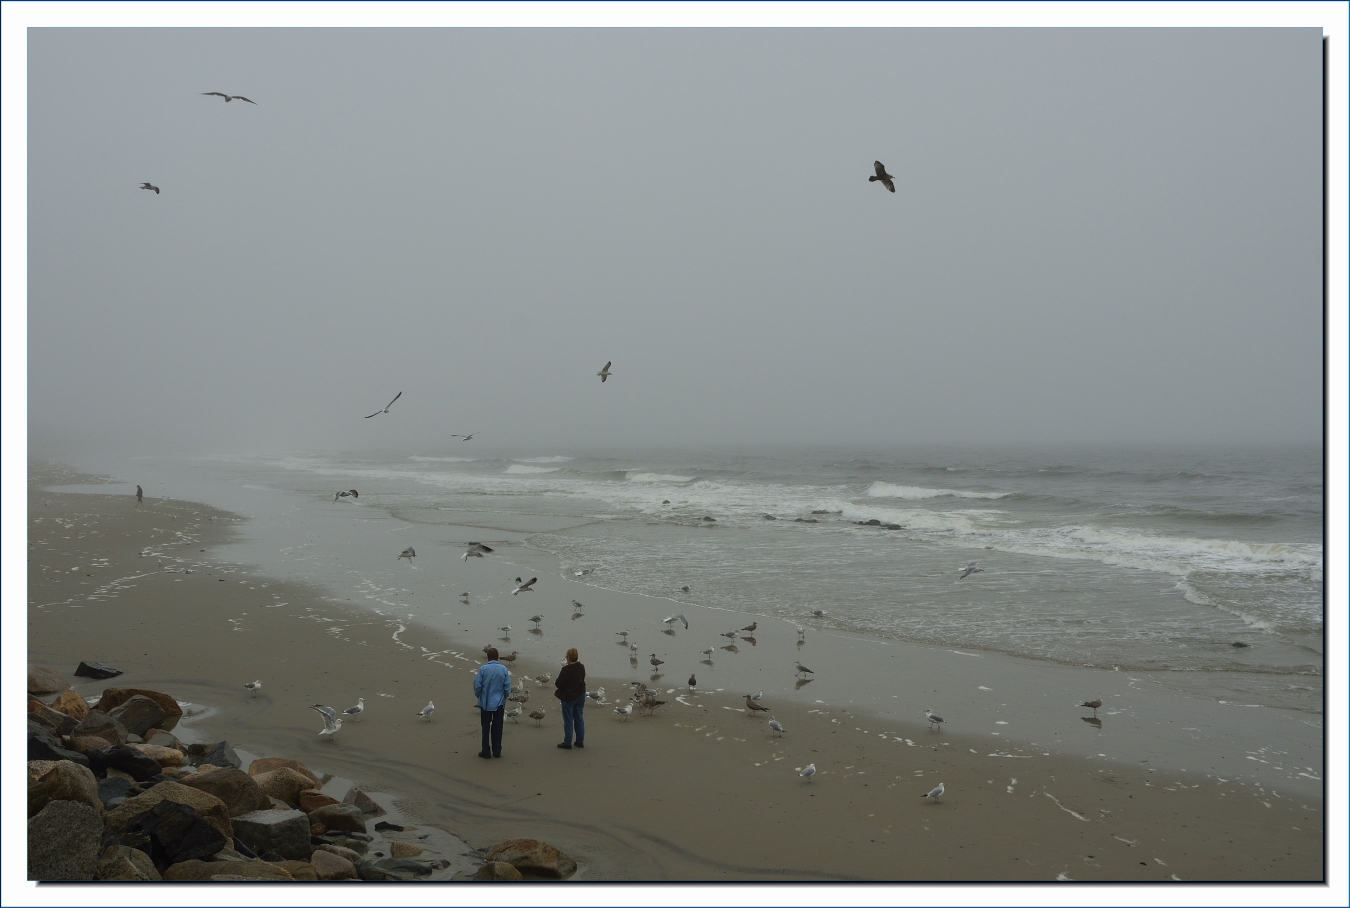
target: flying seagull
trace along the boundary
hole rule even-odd
[[[382,413],[388,413],[390,408],[401,396],[403,392],[401,390],[392,401],[383,408],[371,414],[365,418],[369,419]]]
[[[683,623],[685,629],[688,629],[689,624],[686,618],[683,614],[673,614],[663,619],[663,622],[673,626],[673,622],[677,620]]]
[[[416,555],[413,545],[403,549],[403,552],[399,555],[399,559],[407,558],[411,564],[413,559]]]
[[[523,582],[518,576],[515,580],[516,586],[512,592],[512,596],[516,595],[520,592],[527,592],[532,591],[533,584],[537,582],[537,577],[531,579],[527,582]]]
[[[256,698],[257,691],[263,686],[260,680],[256,680],[244,684],[244,687],[250,691]]]
[[[1095,699],[1083,702],[1079,706],[1093,709],[1094,717],[1096,717],[1097,711],[1102,705],[1103,701],[1100,696]]]
[[[418,716],[430,719],[435,710],[434,703],[429,700],[428,704],[419,711]]]
[[[603,384],[611,374],[610,367],[612,365],[612,361],[606,363],[600,372],[595,374],[600,377]]]
[[[940,782],[939,785],[927,793],[921,796],[921,799],[932,798],[934,802],[939,802],[941,795],[945,793],[945,783]]]
[[[354,499],[359,498],[358,490],[352,489],[348,490],[335,492],[333,500],[335,504],[340,498],[353,497]]]
[[[331,736],[335,734],[341,728],[342,720],[333,708],[317,704],[310,707],[322,715],[324,722],[324,729],[319,732],[320,736],[326,735]]]
[[[230,95],[220,92],[212,91],[214,92],[205,92],[200,94],[207,96],[218,96],[223,98],[226,103],[236,99],[245,101],[256,106],[256,103],[243,96],[235,95]]]
[[[348,708],[343,711],[343,715],[354,718],[364,711],[364,699],[359,697],[356,705]]]
[[[449,437],[459,437],[466,441],[470,440],[478,434],[480,433],[476,431],[475,433],[471,433],[466,435],[453,434]]]
[[[160,194],[160,187],[155,186],[148,182],[143,182],[139,188],[146,190],[150,190],[154,191],[157,195]]]
[[[966,577],[974,573],[983,572],[982,568],[978,567],[978,562],[971,561],[967,563],[967,564],[958,578],[958,580]]]
[[[941,725],[946,721],[941,717],[936,715],[929,709],[925,709],[924,712],[931,726],[940,729]]]
[[[478,542],[470,542],[462,557],[463,561],[467,562],[469,557],[477,557],[481,558],[485,554],[495,551],[490,547]]]
[[[815,763],[811,763],[799,771],[799,776],[806,778],[809,783],[816,772]]]
[[[874,161],[875,175],[868,178],[870,182],[880,181],[890,192],[894,193],[895,189],[893,181],[894,177],[886,172],[885,167],[880,161]]]

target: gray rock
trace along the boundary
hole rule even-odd
[[[70,688],[70,683],[54,670],[49,668],[29,664],[27,675],[27,691],[31,694],[39,694],[56,693]]]
[[[310,823],[321,823],[327,830],[353,832],[365,832],[366,828],[365,821],[361,810],[354,805],[334,804],[329,804],[314,810],[307,815]]]
[[[39,779],[28,786],[28,816],[34,816],[50,802],[63,800],[84,803],[101,813],[104,807],[98,796],[98,781],[88,768],[69,761],[60,761],[55,764]]]
[[[64,713],[48,707],[35,699],[30,699],[28,707],[28,720],[41,725],[55,735],[60,736],[70,736],[79,723],[78,720]]]
[[[242,760],[227,742],[221,741],[205,751],[199,762],[220,766],[231,766],[237,769],[242,769]]]
[[[89,766],[97,774],[104,772],[109,768],[115,768],[127,773],[138,782],[144,782],[161,774],[161,768],[155,760],[142,752],[126,744],[121,744],[90,751],[87,755]]]
[[[273,850],[285,859],[308,861],[313,851],[310,841],[310,819],[300,810],[275,810],[259,810],[236,817],[232,821],[236,839],[241,840],[254,853],[261,855]]]
[[[91,709],[84,719],[76,727],[71,733],[71,737],[96,737],[104,739],[111,745],[125,744],[129,733],[125,726],[108,714],[98,709]]]
[[[99,781],[97,790],[99,798],[106,808],[113,799],[124,799],[133,784],[132,780],[119,776],[110,776]]]
[[[103,663],[82,661],[74,672],[75,676],[91,678],[97,680],[101,680],[115,677],[123,673],[122,670],[114,668]]]
[[[147,854],[140,850],[123,845],[114,845],[106,848],[96,862],[96,879],[107,881],[158,881],[163,878]]]
[[[385,813],[384,809],[380,806],[363,791],[354,785],[344,798],[342,803],[354,805],[366,816],[378,816]]]
[[[145,743],[174,749],[185,752],[185,747],[178,738],[170,733],[161,729],[151,729],[148,736],[145,739]]]
[[[402,875],[395,875],[377,866],[374,861],[362,860],[355,863],[355,867],[358,877],[363,880],[372,881],[397,880],[406,878]]]
[[[98,812],[88,805],[70,801],[61,800],[51,802],[28,821],[28,880],[93,880],[101,842],[103,823]]]
[[[53,735],[35,723],[29,723],[28,731],[27,759],[55,761],[69,760],[83,766],[90,767],[90,761],[85,755],[63,748]]]
[[[374,863],[379,868],[389,872],[399,872],[408,873],[420,876],[430,874],[433,869],[426,864],[415,860],[389,857],[378,860]]]
[[[135,695],[108,713],[111,718],[121,723],[129,735],[143,736],[149,729],[159,727],[159,723],[163,722],[167,715],[166,711],[151,698],[141,695]]]
[[[222,850],[227,844],[226,837],[190,806],[168,799],[164,799],[126,822],[121,829],[119,843],[135,847],[148,836],[150,847],[149,854],[156,867],[162,871],[175,864],[185,861],[206,859]]]

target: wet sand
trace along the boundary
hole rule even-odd
[[[1323,817],[1321,799],[1193,773],[1068,756],[976,735],[871,717],[852,706],[764,698],[788,733],[774,739],[764,719],[746,717],[740,690],[669,694],[655,716],[619,721],[611,704],[626,701],[631,674],[590,670],[590,687],[605,686],[611,706],[587,706],[587,748],[560,751],[561,723],[551,684],[534,686],[526,712],[542,703],[548,712],[541,729],[528,719],[508,726],[503,760],[477,759],[479,730],[470,685],[484,639],[459,639],[342,602],[323,590],[275,580],[215,557],[240,518],[189,502],[148,499],[140,510],[127,497],[41,492],[41,488],[76,479],[35,470],[30,479],[28,658],[70,675],[81,659],[109,662],[127,672],[113,682],[79,682],[77,691],[91,697],[110,684],[166,689],[208,710],[191,724],[206,738],[223,738],[256,754],[294,756],[312,767],[397,796],[405,815],[448,830],[478,848],[512,836],[543,838],[577,857],[580,880],[942,880],[1319,880],[1323,874]],[[361,722],[346,722],[334,741],[321,740],[311,704],[349,705],[367,699]],[[557,664],[520,659],[512,676],[557,672]],[[940,804],[920,799],[941,780],[948,788]],[[684,669],[659,680],[664,689],[684,687]],[[819,771],[809,784],[793,770],[811,761]],[[429,698],[438,706],[430,722],[415,715]],[[265,686],[255,699],[241,685],[257,677]],[[177,553],[162,565],[144,549]]]

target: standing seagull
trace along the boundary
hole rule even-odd
[[[433,702],[429,700],[427,705],[423,709],[419,711],[418,716],[429,720],[433,714],[435,709]]]
[[[619,642],[622,644],[627,642],[628,631],[624,630],[625,631],[616,632],[614,633],[622,638]]]
[[[249,690],[254,697],[256,697],[258,691],[262,686],[261,680],[256,680],[244,684],[244,687]]]
[[[546,708],[541,707],[529,713],[529,717],[535,720],[537,728],[542,726],[542,720],[546,714]]]
[[[695,674],[691,673],[691,675],[688,681],[688,690],[693,691],[696,687],[696,679]]]
[[[879,161],[874,161],[875,175],[869,177],[869,182],[873,182],[880,181],[890,192],[894,193],[895,189],[893,181],[894,177],[886,172],[885,166]]]
[[[1083,702],[1079,706],[1093,709],[1095,719],[1097,711],[1102,705],[1103,701],[1100,696],[1095,699]]]
[[[616,706],[614,710],[615,713],[622,717],[623,721],[627,721],[633,710],[632,705],[623,705],[621,706]]]
[[[594,691],[587,691],[586,696],[590,699],[598,702],[602,700],[605,694],[605,687],[601,687]]]
[[[534,583],[536,583],[538,578],[532,578],[527,582],[522,582],[521,578],[517,577],[515,580],[516,586],[512,592],[513,596],[521,592],[529,592]]]
[[[929,709],[925,709],[924,712],[931,726],[940,730],[941,725],[946,721],[941,717],[936,715]]]
[[[364,699],[359,697],[356,705],[348,708],[343,711],[343,715],[353,718],[353,721],[364,709]]]
[[[576,610],[579,611],[583,609],[584,607],[582,603],[575,599],[570,602]]]
[[[784,733],[784,729],[775,717],[770,717],[769,722],[769,726],[774,734],[777,735]]]
[[[752,635],[757,628],[757,621],[756,621],[740,629],[742,631]]]
[[[612,365],[612,361],[606,363],[600,372],[595,374],[600,377],[603,384],[611,374],[610,367]]]
[[[467,562],[469,557],[476,557],[481,558],[488,553],[495,551],[490,547],[478,542],[470,542],[462,557],[463,561]]]
[[[804,666],[799,662],[795,662],[796,673],[803,675],[808,674],[814,674],[814,672],[808,668]]]
[[[982,568],[978,567],[978,562],[973,561],[967,563],[967,564],[958,578],[958,580],[966,577],[974,573],[984,572]]]
[[[809,783],[816,772],[815,763],[811,763],[799,771],[799,776],[806,778]]]
[[[235,95],[230,95],[220,92],[212,91],[214,92],[205,92],[200,94],[207,96],[218,96],[223,98],[226,103],[236,99],[245,101],[256,106],[256,103],[243,96]]]
[[[650,657],[649,662],[653,667],[653,671],[659,670],[659,665],[664,664],[664,660],[659,660],[653,652]]]
[[[518,724],[518,719],[523,711],[523,706],[517,706],[517,707],[504,713],[505,718],[509,718],[514,722]]]
[[[342,720],[333,708],[317,704],[310,707],[322,715],[324,722],[324,729],[319,732],[320,737],[326,735],[331,737],[341,728]]]
[[[939,802],[940,796],[945,793],[945,783],[940,782],[939,785],[927,793],[921,796],[921,799],[932,798],[934,802]]]
[[[412,565],[412,560],[416,555],[415,550],[413,546],[409,546],[399,555],[399,559],[407,558]]]
[[[403,392],[401,390],[392,401],[390,401],[385,407],[366,417],[368,419],[381,414],[382,413],[388,413],[390,408],[401,396]]]
[[[770,711],[769,708],[761,705],[757,702],[748,694],[745,695],[746,707],[750,715],[752,715],[758,711]]]
[[[720,635],[728,639],[733,641],[738,635],[739,631],[735,630],[730,631],[721,633]]]
[[[148,182],[141,183],[139,188],[146,190],[151,190],[155,192],[156,195],[160,194],[160,187],[155,186]]]

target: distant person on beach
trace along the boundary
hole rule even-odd
[[[495,647],[489,647],[486,652],[488,661],[477,671],[474,681],[474,691],[477,696],[482,732],[482,746],[478,755],[483,758],[501,757],[504,720],[504,706],[512,686],[509,670],[498,661],[499,653]]]
[[[143,492],[142,487],[138,484],[136,487],[136,493],[137,507],[142,506],[143,502]]]
[[[584,748],[584,725],[583,712],[586,699],[585,667],[578,661],[579,655],[577,648],[569,648],[566,653],[567,664],[561,669],[555,681],[555,697],[561,701],[564,735],[564,741],[556,746],[562,749],[572,749],[575,727],[575,747]]]

